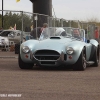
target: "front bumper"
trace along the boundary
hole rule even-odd
[[[68,66],[69,65],[73,65],[77,60],[77,59],[76,55],[69,55],[62,51],[60,52],[55,51],[57,52],[53,51],[56,52],[51,54],[52,53],[46,53],[48,52],[44,53],[43,52],[41,53],[35,53],[37,52],[33,53],[31,50],[28,54],[24,54],[22,51],[21,56],[22,60],[27,63],[35,63],[40,66],[57,66],[64,65]]]

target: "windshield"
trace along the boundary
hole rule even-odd
[[[48,28],[44,28],[42,32],[41,33],[39,40],[40,40],[53,36],[58,36],[71,37],[81,39],[79,38],[84,38],[85,34],[84,36],[84,31],[82,29],[67,27],[50,27]]]
[[[0,36],[8,36],[8,34],[12,33],[12,31],[2,31],[0,34]]]
[[[21,31],[17,30],[12,31],[8,30],[4,31],[3,30],[0,34],[0,36],[5,36],[6,37],[10,35],[16,36],[15,35],[16,33],[18,37],[19,35],[20,37]],[[24,32],[23,31],[23,33],[24,33]]]

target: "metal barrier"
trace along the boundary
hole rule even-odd
[[[69,20],[56,18],[41,14],[36,13],[32,13],[21,11],[15,11],[7,10],[3,10],[3,25],[3,29],[12,29],[21,30],[22,32],[21,40],[22,42],[22,38],[24,34],[23,35],[23,31],[28,32],[30,32],[33,28],[38,27],[42,27],[43,25],[43,23],[48,23],[48,27],[78,27],[79,21],[77,20],[78,21],[72,20],[73,21]],[[2,19],[0,16],[0,27],[2,27]],[[0,10],[0,14],[2,11],[2,10]]]
[[[27,41],[29,34],[30,36],[30,32],[34,29],[32,28],[42,27],[43,25],[43,23],[47,23],[48,25],[48,27],[66,27],[83,28],[89,30],[87,31],[92,33],[87,35],[89,36],[87,37],[92,38],[94,38],[94,27],[96,27],[90,24],[84,24],[84,22],[77,20],[68,20],[61,18],[56,18],[41,14],[36,13],[32,13],[21,11],[15,11],[7,10],[3,10],[3,27],[4,31],[6,29],[17,30],[21,30],[20,39],[19,43],[18,44],[20,43],[20,45],[23,41],[23,36]],[[2,16],[0,16],[0,27],[2,27]],[[0,10],[0,15],[2,15],[2,10]],[[17,46],[20,46],[16,44],[17,47],[15,47],[19,49],[19,47]],[[18,49],[17,51],[19,51]],[[1,50],[0,52],[1,54]],[[16,52],[15,53],[16,55]]]

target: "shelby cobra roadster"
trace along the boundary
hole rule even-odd
[[[45,28],[42,32],[40,36],[40,38],[36,39],[31,39],[24,42],[20,45],[20,51],[18,59],[18,63],[20,68],[23,69],[31,69],[34,65],[35,64],[39,66],[44,66],[48,67],[53,66],[51,67],[63,66],[67,67],[68,66],[72,66],[70,67],[74,70],[85,70],[87,66],[94,65],[92,66],[97,67],[99,62],[99,43],[94,39],[89,39],[88,34],[85,34],[85,30],[83,29],[73,28],[68,27],[64,28]]]

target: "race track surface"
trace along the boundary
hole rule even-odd
[[[84,71],[74,71],[65,67],[58,68],[54,68],[40,67],[36,66],[31,70],[23,70],[19,68],[18,64],[18,60],[17,55],[14,54],[10,55],[12,57],[7,57],[7,55],[5,52],[4,54],[0,52],[0,55],[5,57],[1,57],[0,58],[0,100],[100,100],[100,64],[99,67],[89,67]],[[5,53],[5,56],[4,55]]]

